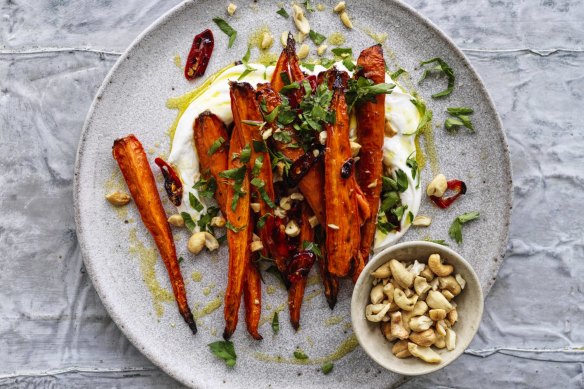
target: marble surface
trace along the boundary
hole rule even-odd
[[[72,202],[73,167],[80,130],[96,90],[116,59],[135,36],[179,0],[107,1],[4,0],[0,6],[0,204],[3,215],[0,228],[0,387],[177,387],[181,386],[154,366],[133,347],[110,320],[85,273],[76,241]],[[584,283],[581,275],[584,269],[584,130],[579,114],[584,104],[584,4],[575,0],[510,1],[478,0],[407,1],[434,22],[462,48],[480,74],[493,97],[507,132],[514,176],[514,208],[507,257],[486,302],[484,316],[478,335],[462,357],[442,371],[408,381],[403,387],[479,387],[487,384],[520,387],[584,387]]]

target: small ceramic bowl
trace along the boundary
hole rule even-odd
[[[483,311],[483,295],[478,278],[471,266],[458,254],[448,247],[425,241],[413,241],[394,245],[376,254],[369,262],[362,272],[355,285],[352,297],[351,312],[353,329],[361,346],[372,359],[380,365],[387,369],[400,374],[412,376],[426,374],[443,368],[460,356],[468,346],[478,330]],[[435,253],[440,254],[443,262],[453,265],[455,269],[453,274],[458,273],[465,279],[466,285],[464,289],[454,300],[457,304],[458,320],[453,327],[457,337],[455,350],[450,350],[433,348],[442,358],[442,362],[438,364],[430,364],[414,357],[399,359],[392,354],[391,349],[394,342],[387,341],[380,329],[380,323],[369,322],[365,316],[365,308],[370,302],[370,294],[373,278],[370,274],[383,264],[392,259],[410,262],[416,260],[423,263],[427,263],[428,257]]]

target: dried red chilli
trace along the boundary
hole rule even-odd
[[[214,38],[211,30],[207,29],[195,36],[186,62],[184,73],[185,77],[189,80],[192,80],[204,74],[212,54],[214,46]]]
[[[319,160],[323,158],[324,154],[324,146],[319,144],[313,144],[305,153],[293,162],[289,170],[287,178],[287,184],[291,187],[296,187],[302,179],[314,165]]]
[[[161,158],[155,158],[155,164],[160,168],[165,181],[164,186],[168,196],[169,200],[176,206],[180,206],[182,200],[183,190],[182,182],[171,165],[170,165]]]
[[[439,208],[445,209],[449,207],[460,195],[464,195],[467,189],[466,185],[463,181],[454,179],[447,182],[447,189],[456,192],[456,194],[451,196],[445,197],[430,196],[430,198]]]
[[[308,275],[316,259],[316,255],[311,251],[303,250],[296,253],[293,257],[288,266],[288,276],[287,274],[288,281],[292,283],[297,282]]]

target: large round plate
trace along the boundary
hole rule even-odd
[[[205,28],[212,28],[217,41],[207,76],[244,55],[249,34],[266,23],[278,38],[282,31],[295,29],[291,20],[276,16],[277,7],[273,2],[261,1],[248,5],[241,4],[231,24],[240,34],[234,47],[227,50],[227,38],[210,20],[216,16],[225,17],[224,2],[208,1],[183,2],[142,33],[115,65],[98,92],[84,127],[77,158],[75,188],[77,232],[88,272],[109,314],[134,345],[171,376],[190,386],[292,386],[383,387],[400,382],[402,377],[380,369],[357,347],[351,332],[349,311],[351,283],[344,283],[334,313],[328,309],[319,282],[307,287],[299,333],[293,333],[285,309],[280,315],[280,332],[274,336],[268,319],[260,328],[265,340],[255,342],[246,333],[242,318],[233,340],[238,356],[236,368],[228,368],[208,351],[207,344],[219,338],[223,327],[222,307],[198,319],[200,332],[194,337],[181,319],[173,301],[161,302],[152,298],[153,292],[164,297],[170,287],[163,265],[152,253],[153,242],[144,228],[133,204],[116,213],[104,199],[106,192],[122,184],[111,154],[112,141],[131,132],[137,135],[153,157],[168,152],[169,142],[165,133],[177,114],[164,106],[167,98],[185,93],[197,85],[186,81],[172,59],[178,54],[185,58],[194,35]],[[327,6],[326,10],[309,15],[312,29],[327,35],[339,31],[345,33],[349,45],[357,51],[375,43],[366,32],[388,33],[385,49],[390,69],[395,70],[398,65],[410,71],[414,81],[420,78],[419,61],[438,56],[444,58],[456,73],[456,87],[452,96],[441,100],[430,99],[431,94],[443,89],[445,79],[426,80],[421,86],[404,78],[405,87],[415,87],[434,110],[435,123],[443,123],[447,106],[469,106],[474,108],[475,135],[464,131],[452,136],[441,128],[434,130],[439,166],[433,167],[449,177],[461,178],[468,184],[469,192],[448,211],[439,210],[424,200],[420,212],[434,218],[429,229],[411,229],[403,239],[447,239],[449,225],[454,217],[463,212],[479,210],[481,219],[464,226],[464,244],[453,247],[473,264],[486,293],[494,281],[505,251],[511,207],[511,175],[507,145],[501,124],[488,93],[465,57],[443,33],[409,7],[396,1],[370,1],[349,2],[350,13],[356,28],[348,32],[331,11],[332,1],[319,1]],[[187,259],[181,264],[191,305],[201,312],[204,306],[211,307],[226,285],[227,249],[223,246],[217,254],[192,257],[185,250],[186,231],[175,233],[178,251]],[[285,308],[286,294],[271,275],[266,275],[264,313],[269,318],[275,308]],[[325,355],[336,360],[332,374],[323,375],[319,368]],[[311,359],[305,364],[297,364],[291,354],[299,346]],[[427,166],[422,173],[425,184],[434,174]],[[191,276],[196,271],[203,275],[197,283]],[[281,357],[280,363],[265,359]]]

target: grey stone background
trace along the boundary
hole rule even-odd
[[[178,387],[182,386],[155,367],[132,346],[110,320],[85,273],[76,240],[72,199],[73,164],[81,127],[96,90],[119,55],[135,36],[180,0],[0,0],[0,306],[0,387]],[[477,337],[463,356],[440,372],[411,380],[401,387],[584,387],[584,129],[581,121],[584,109],[584,2],[575,0],[410,0],[406,1],[439,26],[462,48],[486,83],[504,123],[510,147],[514,179],[514,207],[508,251],[497,280],[486,301],[486,311]]]

